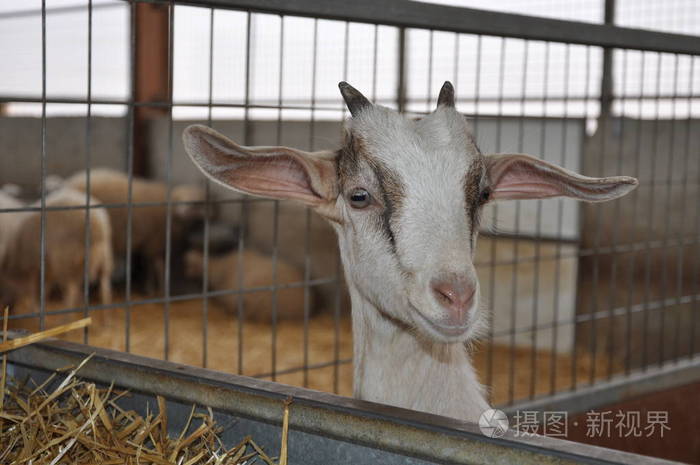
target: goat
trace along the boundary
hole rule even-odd
[[[182,136],[187,153],[198,168],[215,182],[240,192],[275,199],[291,199],[309,206],[329,221],[336,231],[352,304],[354,363],[354,397],[476,422],[488,405],[465,346],[485,328],[487,317],[479,305],[480,292],[473,261],[481,209],[487,202],[509,199],[536,199],[565,196],[591,202],[607,201],[628,193],[639,183],[632,177],[588,178],[525,154],[482,155],[464,117],[455,110],[453,85],[446,81],[441,90],[436,111],[413,121],[388,108],[373,104],[345,81],[338,85],[352,116],[344,124],[345,142],[340,150],[310,153],[286,147],[243,147],[207,127],[196,125],[186,128]]]
[[[45,276],[47,289],[60,288],[66,309],[76,307],[79,303],[85,258],[85,212],[82,208],[46,211],[45,234]],[[31,212],[24,215],[9,240],[9,247],[0,264],[0,272],[4,277],[5,283],[3,287],[12,289],[17,297],[22,296],[30,300],[30,307],[36,307],[37,287],[39,282],[40,264],[40,246],[41,212]],[[88,279],[92,282],[99,282],[102,303],[107,304],[111,302],[111,276],[113,265],[111,241],[111,228],[108,214],[101,208],[93,208],[90,212],[89,258]],[[84,207],[86,202],[85,194],[68,188],[60,188],[46,197],[45,202],[46,207]],[[92,197],[89,202],[92,207],[100,204]]]

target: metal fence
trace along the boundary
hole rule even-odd
[[[563,391],[584,389],[617,375],[635,378],[638,370],[647,372],[696,355],[700,306],[700,211],[696,208],[700,189],[699,125],[700,43],[696,37],[409,2],[352,2],[201,0],[161,2],[136,0],[51,11],[43,1],[41,10],[0,14],[0,24],[21,16],[41,18],[41,93],[0,96],[0,105],[35,104],[40,111],[39,153],[2,154],[14,166],[0,176],[0,181],[15,181],[23,157],[37,157],[38,203],[23,208],[0,208],[0,215],[31,211],[40,216],[38,308],[11,316],[15,322],[35,320],[43,330],[48,318],[63,315],[118,315],[120,323],[109,320],[101,331],[121,334],[117,348],[173,359],[173,348],[190,339],[185,362],[315,387],[314,373],[327,370],[328,389],[347,394],[349,387],[348,315],[337,256],[313,273],[312,253],[324,245],[313,234],[328,234],[308,212],[288,214],[302,232],[296,243],[285,243],[285,233],[294,226],[280,220],[285,204],[241,198],[206,187],[206,201],[181,202],[171,198],[175,184],[189,179],[178,136],[185,125],[195,120],[236,134],[244,145],[272,145],[292,140],[305,150],[331,146],[345,111],[332,87],[345,78],[381,103],[416,114],[431,110],[441,81],[452,80],[458,91],[457,107],[469,117],[483,151],[530,152],[589,175],[626,174],[641,178],[637,192],[610,205],[580,206],[561,200],[514,202],[490,208],[476,260],[493,323],[477,353],[477,366],[496,403],[510,405]],[[85,260],[81,306],[67,309],[51,302],[46,277],[47,222],[51,212],[82,208],[88,220],[94,209],[127,210],[124,281],[115,303],[95,303],[89,280],[89,260]],[[259,206],[269,224],[266,254],[272,267],[270,285],[246,286],[246,274],[254,272],[239,257],[236,262],[237,287],[213,289],[210,275],[212,215],[204,215],[201,244],[203,276],[197,283],[180,281],[180,258],[173,248],[173,215],[180,205],[219,209],[224,222],[236,224],[235,256],[249,249],[259,231],[248,227]],[[115,118],[123,141],[119,166],[129,177],[127,201],[74,207],[46,206],[47,179],[57,161],[89,170],[102,159],[95,149],[102,130],[93,112],[115,105],[124,112]],[[86,15],[86,86],[83,96],[61,96],[48,92],[46,19],[71,12]],[[128,28],[128,96],[123,99],[93,95],[93,12],[115,8],[125,11]],[[162,288],[158,293],[135,292],[132,240],[135,208],[164,207],[165,223]],[[206,68],[182,71],[205,86],[199,96],[175,95],[176,50],[188,39],[176,40],[177,17],[205,16],[208,36],[189,37],[204,43]],[[69,105],[82,110],[81,157],[51,143],[51,106]],[[132,202],[132,179],[149,172],[168,186],[164,201]],[[281,291],[303,288],[302,316],[294,327],[277,317]],[[267,326],[247,322],[244,296],[269,291],[271,314]],[[216,98],[218,51],[238,51],[225,59],[241,65],[226,97]],[[299,252],[303,279],[282,283],[275,278],[286,248]],[[212,299],[235,295],[237,304],[223,319],[212,320]],[[158,315],[158,325],[138,334],[142,345],[134,349],[140,314]],[[323,325],[314,326],[312,296],[324,289]],[[317,349],[323,358],[311,357],[309,348],[319,337],[330,343]],[[217,24],[230,31],[230,43],[220,45]],[[83,334],[83,342],[104,345],[92,329]],[[85,255],[89,258],[90,221],[85,221]],[[148,60],[163,75],[146,77]],[[251,358],[263,346],[266,357]],[[214,352],[226,362],[212,364]],[[263,332],[246,333],[251,324]],[[148,50],[163,52],[155,60]],[[9,113],[0,124],[12,124]]]

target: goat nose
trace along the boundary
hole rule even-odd
[[[464,278],[455,278],[444,280],[433,280],[431,283],[431,289],[437,301],[449,312],[448,315],[449,324],[454,325],[464,325],[469,311],[473,303],[476,287],[471,280]]]

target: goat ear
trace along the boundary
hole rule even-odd
[[[228,188],[248,194],[275,199],[290,199],[299,201],[309,206],[318,207],[333,201],[336,195],[336,179],[334,155],[329,152],[309,153],[285,147],[247,147],[241,146],[210,128],[200,125],[192,125],[185,129],[183,136],[184,147],[190,158],[203,173],[214,181]]]
[[[633,190],[638,184],[637,179],[625,176],[619,176],[600,178],[585,177],[561,167],[524,154],[499,154],[487,156],[487,169],[492,188],[492,199],[537,199],[561,196],[569,197],[589,202],[601,202],[611,200],[622,196]]]

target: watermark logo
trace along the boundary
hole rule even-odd
[[[614,411],[610,410],[600,411],[591,410],[582,415],[576,415],[570,420],[566,411],[553,411],[519,410],[515,411],[510,421],[503,410],[489,409],[482,413],[479,419],[479,426],[482,433],[486,436],[492,438],[501,438],[509,429],[514,436],[524,438],[538,436],[555,437],[564,438],[568,437],[570,427],[580,432],[585,428],[585,436],[590,437],[655,437],[664,438],[666,433],[671,430],[668,411]]]
[[[479,419],[479,424],[482,434],[491,438],[500,438],[508,431],[509,423],[507,416],[503,411],[495,409],[488,409],[482,413]]]

